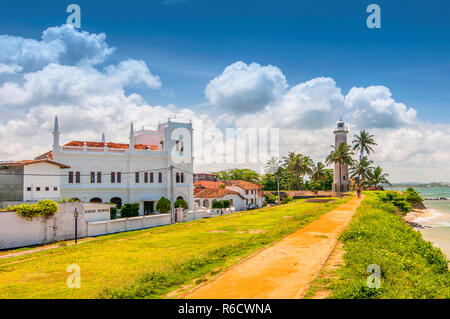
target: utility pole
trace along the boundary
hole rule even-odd
[[[176,222],[174,206],[174,185],[173,174],[173,170],[174,166],[171,164],[169,168],[170,176],[170,209],[171,219],[171,223],[175,223]]]

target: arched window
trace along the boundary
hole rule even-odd
[[[102,200],[99,198],[92,198],[90,201],[90,203],[102,203]]]
[[[121,209],[122,205],[122,201],[121,198],[117,197],[115,197],[111,199],[110,202],[116,205],[118,209]]]
[[[181,196],[179,196],[178,195],[177,200],[183,200],[185,199]]]
[[[209,208],[209,202],[206,198],[203,202],[203,207],[208,208]]]
[[[180,183],[180,174],[178,173],[176,173],[176,183]]]

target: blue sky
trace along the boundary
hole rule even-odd
[[[158,104],[172,103],[190,107],[207,102],[204,95],[205,85],[228,65],[236,61],[256,62],[262,65],[271,64],[281,68],[290,85],[320,76],[331,76],[346,93],[353,86],[383,85],[389,87],[396,99],[419,111],[419,117],[424,121],[450,122],[450,5],[447,1],[364,1],[360,0],[334,1],[209,1],[197,0],[175,1],[88,1],[76,0],[82,10],[82,29],[91,33],[106,32],[108,44],[118,49],[112,59],[119,61],[125,58],[143,59],[153,72],[159,75],[163,83],[163,89],[158,91],[135,88],[149,103]],[[23,2],[3,1],[0,5],[0,34],[18,35],[38,39],[45,28],[64,24],[67,16],[64,9],[72,2],[40,0]],[[370,31],[365,24],[366,14],[365,9],[369,3],[378,3],[382,10],[382,29]]]
[[[291,151],[308,154],[316,161],[323,161],[333,140],[332,129],[339,117],[343,117],[353,134],[362,129],[370,130],[379,142],[373,160],[387,171],[394,182],[419,181],[450,181],[450,2],[437,0],[421,1],[350,0],[342,1],[271,1],[139,0],[117,1],[78,0],[70,1],[33,0],[25,2],[3,0],[0,4],[0,114],[0,160],[32,158],[48,150],[51,143],[51,126],[55,115],[59,115],[63,141],[81,139],[98,140],[104,132],[109,140],[126,142],[131,120],[138,127],[153,127],[175,114],[178,119],[193,120],[195,130],[205,123],[214,128],[239,127],[276,128],[280,130],[280,157]],[[381,29],[368,29],[366,6],[376,2],[381,8]],[[68,14],[65,8],[73,2],[81,6],[81,30],[65,25]],[[222,168],[214,164],[195,169],[207,172]]]

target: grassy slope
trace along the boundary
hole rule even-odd
[[[306,203],[302,201],[278,207],[267,208],[220,217],[132,232],[104,236],[77,246],[62,247],[29,255],[0,260],[0,298],[82,298],[109,297],[161,297],[166,293],[193,279],[218,270],[217,267],[226,267],[269,243],[289,234],[342,203],[346,199],[331,203]],[[67,274],[66,269],[71,263],[81,266],[81,289],[68,289],[66,285]],[[155,290],[154,282],[158,282]]]
[[[345,255],[344,256],[345,266],[335,272],[335,277],[327,280],[316,280],[307,296],[313,295],[315,290],[325,288],[332,291],[330,298],[438,298],[450,298],[450,274],[448,270],[448,261],[441,251],[422,239],[421,234],[415,231],[402,220],[400,216],[374,202],[375,195],[368,193],[366,199],[357,212],[347,231],[342,234],[341,240],[344,244]],[[381,271],[381,289],[368,288],[366,282],[369,275],[366,271],[367,267],[372,264],[380,265]]]

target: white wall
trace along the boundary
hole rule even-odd
[[[170,214],[162,214],[160,215],[143,216],[137,217],[120,219],[107,221],[89,222],[87,224],[87,236],[95,236],[116,233],[147,228],[155,227],[159,226],[168,225],[171,223]]]
[[[202,208],[210,209],[212,206],[212,202],[214,201],[229,200],[233,200],[233,205],[232,205],[235,209],[237,211],[241,211],[246,209],[245,200],[240,197],[241,196],[231,194],[227,194],[220,198],[195,198],[195,201],[200,201],[200,206],[198,207],[204,207]],[[208,200],[210,206],[206,207],[203,206],[204,200]]]
[[[250,204],[252,199],[259,209],[261,206],[262,208],[264,199],[263,200],[262,194],[259,198],[258,192],[257,190],[253,190],[253,195],[252,192],[251,194],[252,190],[248,190],[248,194],[246,194],[246,190],[243,189],[237,186],[226,186],[226,188],[239,193],[240,194],[246,199],[248,200],[248,204]],[[245,199],[244,201],[244,206],[245,204]]]
[[[62,171],[59,166],[46,163],[35,163],[37,164],[25,165],[24,168],[24,188],[23,192],[24,196],[24,201],[31,201],[43,199],[60,199],[60,177],[57,175],[60,175]],[[26,190],[29,187],[31,187],[31,191]],[[29,175],[31,174],[40,175],[40,176]],[[54,175],[52,176],[41,176],[43,175]],[[39,186],[40,191],[36,191]],[[46,187],[48,187],[48,191],[46,191]],[[56,187],[56,190],[53,189]]]
[[[0,249],[7,249],[35,245],[39,245],[64,240],[69,240],[74,238],[75,234],[75,226],[74,211],[76,207],[79,213],[77,228],[78,238],[86,237],[86,220],[109,220],[109,208],[111,205],[100,204],[70,203],[64,203],[59,205],[59,211],[51,218],[46,219],[39,217],[34,217],[31,221],[17,215],[17,212],[4,212],[0,213]],[[87,207],[93,213],[85,213]]]

